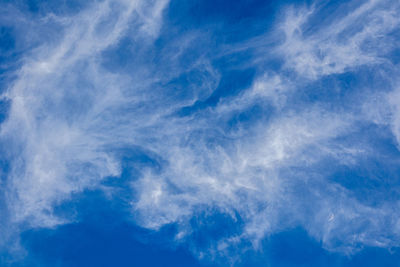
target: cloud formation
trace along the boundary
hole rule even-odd
[[[383,194],[398,190],[400,184],[388,181],[391,177],[376,177],[366,166],[372,162],[378,162],[389,168],[399,160],[399,151],[379,151],[373,139],[399,143],[400,127],[398,63],[391,60],[399,41],[400,5],[395,1],[353,1],[340,5],[335,13],[328,15],[333,7],[319,2],[310,7],[286,6],[272,28],[264,34],[236,43],[212,45],[213,33],[200,30],[181,32],[171,26],[163,15],[168,11],[169,1],[118,1],[92,2],[81,11],[65,15],[48,13],[38,18],[29,18],[23,13],[22,19],[39,37],[46,28],[54,31],[53,39],[44,35],[24,56],[15,78],[1,97],[11,102],[6,121],[1,124],[0,142],[3,155],[10,166],[2,184],[3,225],[23,225],[27,227],[52,227],[75,220],[56,213],[54,208],[86,190],[107,189],[101,182],[107,179],[119,179],[122,169],[121,149],[140,149],[155,164],[144,164],[138,161],[131,162],[139,173],[131,179],[131,210],[136,223],[144,227],[157,230],[166,225],[176,223],[179,229],[177,240],[185,240],[193,231],[190,222],[195,214],[221,212],[243,223],[240,230],[209,245],[209,251],[222,250],[244,240],[256,245],[266,236],[300,225],[312,236],[321,241],[326,249],[350,253],[364,246],[399,247],[400,234],[399,199],[394,197],[387,200],[372,189],[349,185],[341,170],[362,170],[360,179],[390,186]],[[235,91],[235,83],[224,85],[226,79],[240,79],[228,76],[228,68],[241,73],[250,68],[255,70],[250,83]],[[224,67],[218,64],[225,57],[233,57],[245,52],[249,54],[246,63]],[[379,128],[378,133],[365,134],[366,127]],[[373,200],[363,199],[360,194],[369,194]],[[340,75],[347,75],[351,81],[345,83]],[[112,64],[116,57],[120,60],[117,67]],[[19,29],[22,39],[26,30]],[[124,48],[129,58],[124,61]],[[388,156],[394,160],[385,163]]]

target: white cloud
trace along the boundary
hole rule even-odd
[[[109,109],[114,109],[125,102],[122,95],[121,86],[128,79],[108,73],[100,66],[99,55],[107,48],[117,43],[128,27],[146,28],[143,34],[155,35],[165,1],[154,3],[156,8],[145,5],[138,1],[103,1],[72,17],[58,17],[54,15],[46,17],[49,23],[55,23],[63,28],[63,37],[59,40],[45,43],[33,51],[31,56],[27,58],[18,73],[18,78],[4,96],[12,100],[12,104],[7,121],[2,125],[1,138],[9,150],[12,169],[8,175],[7,199],[10,216],[14,222],[28,221],[33,226],[52,226],[65,221],[53,215],[53,207],[70,198],[73,193],[81,192],[85,189],[95,187],[102,178],[109,176],[117,176],[120,172],[119,163],[106,152],[105,146],[110,144],[113,138],[113,126],[106,116]],[[135,12],[141,13],[139,17]]]
[[[168,223],[178,223],[182,229],[178,237],[184,240],[190,218],[201,210],[216,209],[244,222],[243,231],[220,241],[214,248],[224,248],[243,239],[252,241],[255,245],[265,236],[299,224],[331,250],[351,251],[363,245],[389,247],[399,244],[399,217],[395,212],[399,203],[385,203],[378,207],[371,206],[354,197],[351,191],[329,180],[329,163],[350,166],[371,151],[367,144],[345,142],[340,140],[356,131],[359,119],[377,123],[377,115],[373,112],[360,116],[342,109],[332,110],[317,103],[300,103],[294,108],[289,98],[299,88],[326,75],[339,74],[361,66],[388,64],[382,53],[392,48],[388,34],[399,25],[398,13],[399,5],[392,1],[370,1],[315,31],[307,32],[306,25],[319,10],[316,6],[310,9],[289,9],[286,19],[278,24],[276,31],[284,31],[285,42],[270,50],[284,59],[284,69],[294,70],[299,78],[268,68],[256,77],[251,87],[235,96],[221,98],[217,105],[187,116],[174,116],[179,109],[208,98],[218,86],[221,75],[210,62],[217,56],[203,53],[195,60],[182,67],[179,63],[184,52],[206,35],[192,32],[166,44],[159,62],[141,61],[126,73],[111,70],[102,65],[102,52],[117,46],[125,36],[146,47],[133,52],[138,54],[152,46],[161,29],[163,10],[167,7],[168,1],[102,1],[71,17],[47,16],[40,25],[54,24],[62,30],[59,39],[44,42],[26,57],[16,79],[4,96],[12,100],[8,120],[2,124],[0,137],[12,166],[6,182],[7,207],[11,223],[28,222],[31,227],[51,227],[74,219],[55,216],[54,207],[87,189],[98,188],[103,178],[120,175],[121,163],[113,154],[113,148],[136,145],[156,155],[165,162],[159,171],[149,166],[142,167],[140,177],[130,184],[138,197],[132,201],[132,210],[138,223],[145,227],[157,229]],[[229,131],[224,128],[228,119],[256,104],[272,107],[271,119],[259,118],[245,126]],[[169,82],[190,71],[198,75],[182,88],[170,86]],[[398,105],[393,101],[393,132],[399,137]],[[386,40],[390,45],[381,45]]]
[[[311,9],[289,9],[285,19],[281,26],[286,38],[284,43],[278,50],[286,59],[286,67],[294,70],[299,74],[311,79],[316,79],[324,75],[339,74],[361,66],[383,63],[385,59],[381,57],[385,50],[393,48],[389,33],[396,29],[400,22],[398,18],[399,4],[394,1],[373,1],[363,2],[360,6],[353,10],[343,17],[339,17],[337,13],[330,16],[338,16],[338,18],[332,17],[323,18],[317,23],[324,23],[326,19],[329,21],[328,25],[324,25],[316,31],[307,32],[307,27],[311,27],[316,25],[308,25],[317,11],[315,7]],[[346,12],[346,5],[342,4],[339,8]]]

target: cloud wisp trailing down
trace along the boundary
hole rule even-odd
[[[140,160],[127,162],[138,171],[129,177],[130,207],[134,223],[156,231],[166,225],[177,224],[176,242],[187,242],[195,230],[192,219],[201,214],[224,213],[240,226],[233,232],[209,241],[204,249],[193,249],[197,253],[222,253],[247,241],[256,248],[265,237],[284,230],[300,226],[328,250],[352,253],[366,246],[389,248],[400,246],[400,198],[395,194],[400,188],[396,167],[400,159],[400,146],[399,61],[394,59],[400,39],[400,4],[395,1],[351,1],[338,5],[316,2],[310,6],[288,5],[279,7],[280,12],[268,30],[235,42],[219,37],[221,24],[201,25],[184,30],[171,19],[172,3],[165,0],[143,1],[93,1],[77,11],[65,14],[55,12],[33,15],[12,4],[1,10],[20,14],[22,22],[13,22],[6,15],[0,22],[13,26],[24,52],[17,69],[8,74],[14,77],[2,94],[2,100],[11,103],[0,133],[2,161],[7,162],[8,169],[2,173],[1,198],[2,227],[13,226],[16,232],[31,228],[53,227],[75,221],[75,217],[59,215],[56,208],[88,190],[114,191],[103,181],[120,179],[125,165],[121,150],[138,150],[149,159],[147,163]],[[24,36],[28,30],[36,37],[27,45]],[[377,175],[373,165],[386,170]],[[0,229],[4,243],[7,238],[6,231]],[[54,32],[50,37],[42,32]]]

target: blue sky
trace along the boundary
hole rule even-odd
[[[142,0],[56,1],[0,0],[0,266],[400,266],[400,2],[393,0],[346,1],[176,0]]]

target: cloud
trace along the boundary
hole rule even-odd
[[[313,25],[315,17],[319,15],[316,7],[309,9],[299,9],[289,8],[281,28],[285,35],[285,43],[277,49],[286,59],[286,67],[293,69],[301,75],[312,79],[316,79],[324,75],[336,74],[353,70],[358,67],[383,63],[387,59],[383,56],[386,51],[393,49],[393,44],[390,33],[396,30],[399,24],[397,16],[400,6],[392,1],[366,1],[349,12],[345,3],[339,7],[345,15],[338,12],[328,15],[324,18],[317,17],[322,26]]]
[[[121,90],[124,79],[116,75],[110,74],[101,67],[99,57],[104,50],[117,43],[128,27],[137,28],[139,35],[153,37],[157,34],[157,22],[160,18],[162,9],[165,5],[165,1],[148,6],[141,2],[123,1],[112,2],[104,1],[73,16],[60,17],[52,14],[40,19],[62,28],[63,35],[57,40],[44,40],[43,44],[32,51],[18,72],[18,77],[3,97],[9,98],[12,102],[7,121],[2,124],[1,136],[8,159],[12,162],[7,181],[7,195],[8,211],[12,221],[19,222],[28,220],[32,226],[49,227],[65,222],[53,214],[53,207],[65,200],[71,198],[71,194],[95,187],[101,179],[110,176],[117,176],[120,172],[119,163],[107,153],[105,148],[114,136],[114,125],[105,114],[111,109],[115,109],[129,100],[123,100]]]
[[[159,229],[166,224],[177,223],[180,231],[176,240],[188,239],[192,231],[190,221],[197,213],[217,211],[229,215],[234,220],[243,222],[241,230],[210,245],[210,250],[233,246],[244,239],[256,246],[264,238],[284,229],[300,225],[328,249],[352,252],[364,246],[392,247],[399,245],[399,202],[379,199],[376,206],[357,198],[357,188],[349,188],[332,178],[340,168],[363,168],[367,159],[382,160],[374,151],[374,145],[360,138],[363,125],[390,125],[394,135],[399,139],[399,109],[391,75],[397,67],[388,57],[398,41],[393,35],[399,24],[399,5],[394,1],[370,1],[359,5],[355,2],[341,5],[343,12],[322,18],[326,6],[316,4],[310,8],[288,7],[284,17],[277,21],[274,29],[261,36],[238,43],[214,47],[204,45],[212,43],[213,33],[195,30],[177,34],[162,17],[168,6],[168,1],[119,1],[92,2],[89,7],[73,15],[50,14],[24,22],[36,31],[37,36],[50,29],[56,32],[54,40],[46,35],[25,54],[15,80],[2,97],[12,101],[7,120],[1,124],[0,140],[2,152],[10,165],[4,185],[4,224],[21,225],[32,227],[52,227],[75,220],[56,213],[54,208],[86,190],[104,188],[101,182],[106,179],[119,179],[123,163],[117,149],[138,147],[157,164],[130,163],[138,168],[138,177],[131,177],[132,213],[136,223],[151,229]],[[361,108],[348,108],[331,87],[328,104],[318,98],[319,83],[328,78],[340,82],[339,75],[347,73],[362,78],[370,71],[380,69],[379,83],[386,87],[386,91],[377,103],[371,100],[380,90],[362,82],[349,89],[356,96],[362,92]],[[246,50],[251,54],[245,65],[256,69],[256,74],[250,85],[235,93],[218,96],[225,70],[216,63],[222,58]],[[128,43],[128,62],[115,67],[110,63],[123,48],[124,42]],[[306,98],[307,90],[318,93],[316,99]],[[268,66],[268,60],[280,59],[281,65]],[[391,103],[390,109],[370,108]],[[22,39],[26,31],[19,29]],[[181,112],[186,108],[194,112]],[[323,20],[319,26],[315,20]],[[211,104],[213,97],[219,99]]]
[[[142,178],[132,184],[139,195],[139,200],[133,204],[135,212],[140,214],[139,220],[143,226],[157,229],[163,225],[175,222],[184,224],[200,210],[214,207],[244,221],[245,225],[242,232],[237,237],[252,240],[256,243],[267,235],[299,224],[306,228],[311,235],[323,242],[325,248],[351,253],[364,246],[397,247],[399,235],[397,224],[400,219],[394,214],[399,202],[382,202],[377,206],[370,206],[354,196],[357,188],[348,188],[331,180],[337,168],[344,165],[354,169],[357,164],[365,164],[363,158],[372,157],[373,145],[360,141],[351,144],[343,140],[356,133],[362,123],[377,123],[366,114],[360,114],[358,109],[340,109],[327,110],[318,105],[297,105],[292,101],[300,101],[296,96],[296,90],[301,90],[306,86],[313,86],[313,80],[348,72],[363,77],[363,68],[387,67],[393,68],[386,55],[393,48],[391,34],[399,23],[396,14],[398,7],[394,2],[370,2],[356,7],[343,16],[335,19],[315,30],[306,31],[306,24],[319,13],[316,7],[312,9],[289,9],[285,20],[278,28],[283,30],[287,39],[272,51],[280,52],[285,59],[284,69],[294,69],[299,76],[294,78],[284,72],[280,74],[272,70],[257,78],[252,87],[235,97],[221,100],[215,109],[206,112],[209,124],[214,126],[203,136],[193,135],[194,141],[186,136],[184,145],[168,142],[168,150],[159,153],[169,159],[169,165],[161,173],[146,172]],[[272,106],[273,119],[254,122],[249,129],[240,128],[226,135],[221,125],[226,117],[231,117],[259,103]],[[187,129],[206,129],[202,115],[192,116],[196,123]],[[360,83],[354,91],[360,90],[372,95],[380,89]],[[391,76],[386,79],[382,74],[380,82],[391,84]],[[254,46],[249,41],[247,47],[260,48],[258,37]],[[229,137],[229,142],[220,141],[215,146],[214,139],[223,140]],[[381,40],[387,40],[387,45],[382,47]],[[223,245],[227,240],[220,240]]]

